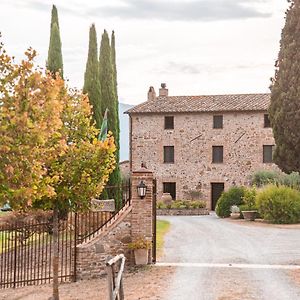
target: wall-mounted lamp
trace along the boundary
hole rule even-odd
[[[142,200],[146,195],[146,193],[147,187],[143,181],[142,181],[138,184],[137,189],[138,195]]]

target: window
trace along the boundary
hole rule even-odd
[[[271,145],[263,145],[263,163],[272,163],[273,161],[273,147],[275,146]]]
[[[212,149],[212,162],[215,163],[223,163],[223,146],[213,146]]]
[[[270,118],[269,120],[269,115],[268,114],[264,114],[264,127],[267,128],[271,127]]]
[[[172,116],[165,116],[164,123],[164,128],[167,129],[174,129],[174,117]]]
[[[223,128],[223,115],[214,115],[213,118],[213,128],[215,129],[219,129]]]
[[[176,199],[176,183],[174,182],[164,182],[163,185],[163,193],[170,193],[170,194],[172,197],[172,199]]]
[[[164,146],[164,163],[174,163],[174,146]]]

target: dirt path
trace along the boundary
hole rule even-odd
[[[258,268],[262,265],[294,265],[300,262],[300,227],[281,227],[250,225],[239,222],[235,223],[219,219],[215,216],[204,216],[200,217],[160,217],[171,222],[171,230],[165,237],[165,253],[160,261],[166,263],[171,262],[176,263],[208,263],[209,267],[190,266],[186,267],[178,267],[172,281],[171,287],[164,299],[197,300],[230,300],[234,299],[293,300],[300,299],[300,289],[289,275],[290,271],[282,269],[270,269],[266,267]],[[240,264],[239,268],[232,268],[214,267],[214,264]],[[254,264],[258,264],[257,269]]]
[[[147,267],[134,272],[126,272],[124,280],[124,291],[126,300],[159,300],[163,298],[170,283],[170,279],[175,270],[169,267],[161,268]],[[60,285],[60,300],[104,300],[108,299],[107,292],[107,282],[105,278],[86,281],[81,281],[74,283],[68,283]],[[51,295],[51,285],[42,285],[40,286],[30,286],[21,288],[0,290],[0,300],[48,300]]]

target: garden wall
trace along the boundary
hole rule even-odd
[[[80,280],[87,279],[98,278],[106,274],[106,270],[105,270],[107,258],[122,253],[126,256],[127,263],[131,263],[131,254],[126,245],[131,242],[131,207],[122,214],[113,224],[102,231],[90,241],[77,246],[77,258],[76,279]]]
[[[76,279],[80,280],[85,279],[97,278],[106,274],[106,262],[108,258],[118,254],[123,253],[127,260],[127,264],[133,263],[132,253],[128,248],[128,244],[137,240],[142,237],[150,241],[153,239],[152,215],[153,195],[153,173],[145,169],[143,169],[132,173],[131,198],[131,204],[128,203],[108,225],[100,229],[97,235],[87,242],[77,246]],[[137,194],[137,186],[142,181],[147,185],[146,197],[140,198]]]

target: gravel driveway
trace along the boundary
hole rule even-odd
[[[300,263],[300,228],[279,228],[271,226],[259,226],[236,222],[231,222],[217,218],[214,214],[209,216],[185,217],[178,216],[172,217],[159,217],[171,222],[171,229],[165,238],[165,249],[164,256],[160,259],[159,263],[174,263],[179,266],[172,280],[172,284],[165,299],[191,300],[195,299],[214,300],[241,300],[252,299],[275,300],[295,300],[300,299],[300,290],[292,280],[288,268],[293,268]]]

